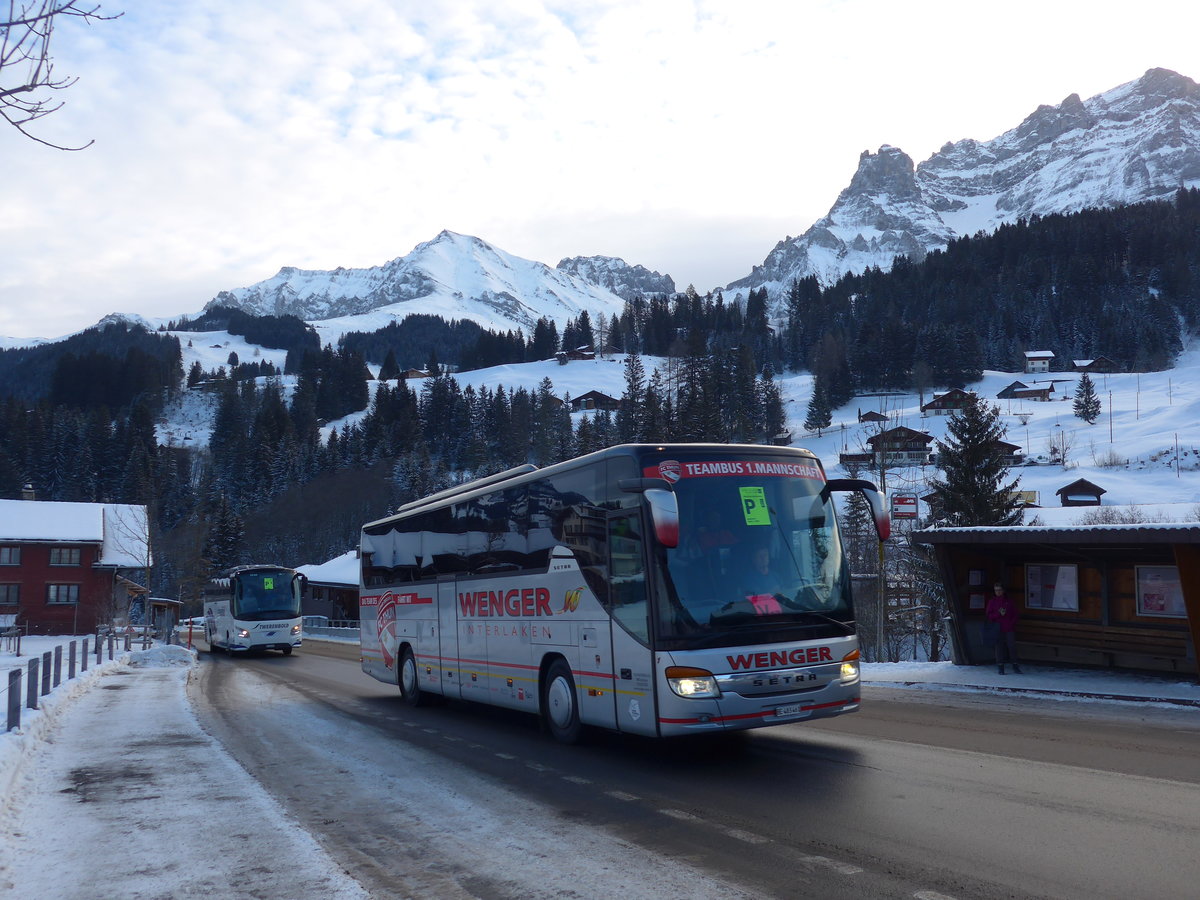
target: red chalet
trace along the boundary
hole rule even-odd
[[[145,571],[151,564],[146,507],[138,505],[0,500],[0,616],[15,616],[17,625],[34,634],[81,634],[94,631],[97,625],[127,615],[131,595],[147,591],[124,576]]]

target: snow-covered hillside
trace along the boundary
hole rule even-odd
[[[1146,504],[1163,505],[1162,515],[1179,518],[1200,513],[1200,340],[1184,351],[1175,369],[1157,373],[1096,375],[1093,379],[1102,405],[1102,416],[1091,426],[1074,416],[1069,398],[1046,402],[997,400],[995,395],[1016,380],[1043,387],[1053,380],[1055,397],[1071,398],[1078,376],[1070,372],[1042,375],[990,372],[969,387],[1000,407],[1008,438],[1035,464],[1012,469],[1023,490],[1038,491],[1043,507],[1058,507],[1057,490],[1082,476],[1105,489],[1104,505]],[[839,453],[860,451],[878,426],[859,424],[858,413],[873,410],[889,416],[888,426],[903,425],[944,439],[947,417],[920,415],[920,398],[915,393],[857,397],[834,413],[832,428],[819,435],[806,433],[802,426],[813,386],[810,374],[790,374],[779,379],[794,445],[816,452],[829,473],[840,472]],[[462,386],[535,390],[544,378],[550,378],[555,394],[576,396],[594,389],[618,398],[624,391],[623,356],[561,364],[549,361],[497,367],[462,373],[456,377]],[[214,409],[210,394],[193,389],[171,408],[159,428],[160,441],[178,446],[205,446]],[[268,359],[282,368],[284,352],[252,347],[239,338],[220,332],[193,334],[180,332],[185,370],[197,359],[208,370],[224,364],[231,350],[242,360]],[[923,494],[926,479],[937,474],[932,467],[888,470],[887,491],[913,490]],[[1067,445],[1067,466],[1049,463],[1050,447]],[[362,418],[362,411],[325,427],[324,433]],[[644,357],[647,374],[664,361]],[[1051,515],[1060,523],[1063,513],[1042,512],[1044,522]],[[286,394],[294,379],[282,378]],[[573,413],[576,422],[589,412]]]

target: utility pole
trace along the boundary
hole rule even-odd
[[[885,544],[881,539],[878,543],[878,612],[876,626],[876,662],[883,662],[883,653],[886,616],[886,591]],[[879,487],[882,498],[884,509],[888,509],[886,491],[886,467],[887,447],[883,446],[880,453],[880,478]]]

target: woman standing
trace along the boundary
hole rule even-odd
[[[996,583],[994,587],[994,594],[988,598],[985,609],[985,616],[993,630],[996,658],[999,674],[1005,674],[1005,662],[1011,663],[1014,673],[1021,674],[1021,670],[1016,661],[1015,652],[1015,628],[1019,616],[1017,608],[1006,595],[1002,584]]]

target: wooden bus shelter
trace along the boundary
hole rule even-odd
[[[1016,633],[1018,656],[1026,661],[1045,661],[1123,669],[1174,671],[1198,675],[1196,648],[1200,643],[1200,523],[1170,524],[929,528],[913,533],[912,540],[933,546],[950,604],[955,664],[993,663],[993,648],[983,642],[984,603],[998,580],[1021,611]]]

